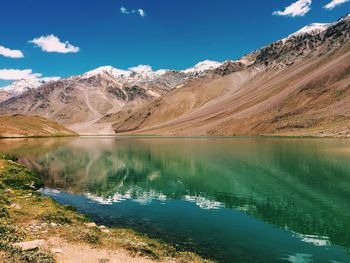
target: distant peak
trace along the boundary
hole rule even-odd
[[[217,68],[221,66],[223,63],[215,61],[210,60],[206,60],[201,62],[200,62],[195,65],[194,67],[183,70],[184,73],[188,73],[203,72],[208,70],[212,70]]]
[[[22,79],[14,81],[11,85],[7,86],[2,89],[3,90],[13,95],[19,95],[23,93],[28,90],[35,89],[46,83],[53,81],[56,81],[60,79],[59,77],[45,77],[47,78],[31,79]]]
[[[103,67],[99,67],[93,70],[89,71],[84,74],[85,77],[90,77],[95,75],[107,73],[115,77],[119,77],[125,75],[130,75],[131,73],[132,72],[128,71],[117,69],[111,66],[101,66]]]
[[[152,67],[148,65],[137,65],[139,66],[129,68],[130,71],[140,74],[153,72]]]
[[[349,20],[350,18],[350,12],[339,19],[337,22],[333,23],[313,23],[306,26],[302,28],[296,32],[288,36],[287,38],[283,39],[284,40],[294,36],[309,35],[316,35],[326,30],[333,25],[334,25],[340,22],[340,21]]]
[[[333,25],[330,23],[313,23],[311,24],[306,26],[302,28],[296,32],[290,35],[291,36],[297,36],[306,34],[313,35],[319,34],[319,33],[324,31],[327,30],[330,25]]]
[[[165,74],[171,70],[165,69],[161,69],[154,71],[151,66],[147,65],[139,65],[135,67],[131,67],[127,70],[123,70],[115,68],[111,66],[105,66],[99,67],[90,71],[89,71],[82,75],[83,77],[88,78],[97,75],[108,74],[116,78],[142,79],[144,78],[149,80],[155,79]],[[180,71],[178,71],[187,74],[191,74],[202,73],[207,71],[216,69],[222,65],[223,63],[215,61],[210,60],[206,60],[196,64],[196,65],[190,68]]]

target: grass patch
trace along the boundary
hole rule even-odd
[[[12,189],[35,190],[43,186],[43,184],[39,177],[34,173],[30,171],[25,167],[14,162],[10,160],[8,160],[0,171],[0,183],[5,187]]]
[[[0,243],[0,250],[4,252],[0,255],[0,259],[4,261],[2,262],[13,263],[23,263],[21,262],[30,263],[34,263],[32,262],[41,263],[55,263],[55,261],[53,257],[52,256],[42,252],[37,249],[26,251],[22,251],[24,250],[17,249],[7,243],[1,242]]]

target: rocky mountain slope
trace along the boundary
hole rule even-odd
[[[0,90],[0,102],[2,102],[12,97],[18,96],[30,90],[35,89],[46,83],[48,83],[52,81],[56,81],[60,78],[56,77],[52,78],[29,79],[21,79],[14,82],[10,85],[2,88]]]
[[[332,135],[347,136],[350,132],[350,35],[350,16],[348,15],[338,21],[327,25],[313,24],[283,39],[251,53],[241,59],[242,63],[241,67],[233,66],[228,61],[215,71],[225,73],[219,78],[204,82],[190,83],[159,98],[114,124],[114,128],[117,133],[127,132],[132,133],[178,135],[315,135],[319,136]]]
[[[11,95],[0,104],[0,114],[19,114],[38,115],[58,122],[63,125],[80,133],[88,134],[105,133],[112,133],[111,124],[135,110],[139,107],[165,94],[170,91],[196,79],[206,78],[207,72],[211,71],[222,64],[221,63],[212,61],[205,61],[198,64],[192,68],[181,71],[171,70],[162,70],[154,71],[148,66],[140,66],[126,70],[122,70],[116,69],[110,66],[101,67],[81,75],[50,82],[35,88],[28,88],[22,92],[15,93],[14,89],[7,88],[3,90]]]
[[[0,116],[0,137],[17,137],[40,136],[72,136],[77,135],[76,133],[63,127],[56,123],[40,117],[36,116],[13,115],[11,116]]]

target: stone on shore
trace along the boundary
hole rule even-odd
[[[86,223],[85,226],[89,228],[92,228],[97,227],[96,223],[92,222],[90,223]]]
[[[31,250],[43,247],[45,243],[45,240],[41,239],[37,239],[39,240],[35,240],[24,242],[15,243],[13,246],[20,249],[25,250],[23,251]]]

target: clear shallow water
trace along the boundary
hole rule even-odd
[[[79,211],[90,215],[93,220],[105,225],[129,227],[176,245],[179,249],[192,250],[204,256],[223,262],[350,262],[350,140],[324,139],[213,138],[209,139],[199,138],[75,138],[71,139],[46,139],[0,140],[0,150],[18,155],[22,163],[40,172],[48,188],[43,190],[44,194],[51,196],[61,203],[75,205]]]

